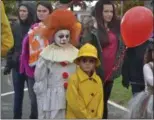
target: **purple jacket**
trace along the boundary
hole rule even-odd
[[[24,73],[29,77],[34,78],[34,73],[35,67],[30,67],[29,64],[29,39],[28,34],[27,34],[23,41],[22,46],[22,51],[20,57],[20,73]],[[32,29],[39,24],[37,23],[35,24],[30,28]]]
[[[22,52],[20,56],[20,73],[24,73],[29,77],[34,78],[34,68],[30,67],[28,61],[29,63],[29,39],[28,34],[24,39],[22,45]]]

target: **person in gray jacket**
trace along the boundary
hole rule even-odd
[[[15,43],[12,49],[8,52],[7,59],[7,63],[5,67],[4,73],[5,75],[10,73],[11,69],[12,70],[12,74],[14,90],[15,91],[14,98],[13,118],[16,119],[21,119],[22,117],[22,107],[23,103],[24,91],[25,82],[27,82],[28,90],[31,102],[31,108],[30,119],[37,119],[37,105],[36,98],[35,94],[33,90],[33,82],[30,78],[29,80],[25,74],[20,74],[19,69],[19,62],[20,62],[19,58],[21,53],[22,45],[22,41],[28,32],[28,31],[31,26],[31,25],[35,23],[35,19],[34,15],[35,13],[35,9],[32,3],[24,2],[23,2],[19,5],[18,12],[17,10],[18,14],[19,21],[18,21],[12,25],[12,30]]]

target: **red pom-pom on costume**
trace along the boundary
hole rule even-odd
[[[66,62],[60,62],[60,63],[63,67],[67,66],[68,63]]]
[[[64,88],[67,89],[68,83],[69,82],[65,82],[64,84]]]
[[[62,75],[64,79],[67,79],[69,75],[67,72],[64,72]]]

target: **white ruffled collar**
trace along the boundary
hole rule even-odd
[[[78,49],[72,45],[70,44],[69,44],[65,47],[60,47],[56,45],[55,44],[54,42],[53,44],[49,45],[45,48],[43,50],[40,55],[40,56],[46,60],[48,60],[54,62],[65,62],[63,61],[68,62],[73,63],[73,62],[77,57],[78,53]]]

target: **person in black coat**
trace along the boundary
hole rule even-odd
[[[7,62],[5,67],[4,72],[5,75],[10,73],[11,69],[12,70],[12,74],[14,90],[15,91],[14,98],[14,119],[21,119],[22,117],[22,106],[24,94],[24,90],[25,80],[27,83],[28,89],[31,102],[31,110],[30,119],[37,119],[38,115],[37,110],[37,105],[35,93],[34,94],[33,88],[34,80],[29,79],[25,74],[20,74],[19,69],[19,60],[21,52],[22,42],[23,38],[25,37],[29,30],[31,26],[31,25],[35,23],[35,9],[32,3],[26,2],[22,2],[19,6],[18,11],[18,15],[19,21],[15,23],[12,25],[12,29],[14,40],[15,42],[13,47],[8,53],[7,58]]]
[[[130,84],[132,88],[132,91],[133,95],[134,95],[139,92],[143,91],[145,88],[145,86],[143,74],[144,57],[144,54],[148,44],[149,44],[149,41],[148,41],[143,44],[139,46],[132,48],[127,48],[123,62],[122,69],[122,85],[127,88],[128,88]]]

